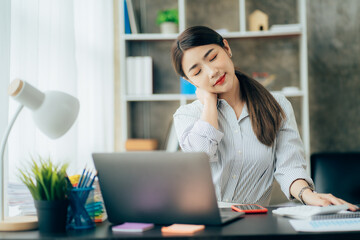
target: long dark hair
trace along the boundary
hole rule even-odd
[[[257,81],[238,70],[234,70],[239,81],[241,98],[247,105],[253,130],[259,141],[265,145],[270,146],[274,144],[277,132],[280,128],[283,119],[285,119],[285,114],[278,102],[275,99],[270,92]],[[180,76],[187,78],[182,67],[182,60],[184,51],[197,46],[212,44],[216,44],[224,48],[223,37],[215,31],[207,27],[201,26],[195,26],[187,29],[181,34],[178,37],[173,44],[171,51],[173,67]]]

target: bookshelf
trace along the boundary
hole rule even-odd
[[[181,95],[179,79],[172,70],[170,55],[171,44],[176,38],[178,34],[161,34],[156,26],[154,17],[157,10],[178,7],[179,15],[179,33],[192,25],[205,25],[219,30],[217,25],[223,18],[226,22],[226,15],[235,16],[236,20],[222,36],[228,40],[235,56],[240,52],[246,52],[246,48],[253,48],[255,53],[249,53],[249,63],[239,58],[234,57],[235,65],[243,66],[242,70],[248,74],[262,68],[277,75],[275,83],[267,89],[273,92],[281,92],[292,102],[303,142],[308,163],[310,155],[310,141],[308,95],[307,43],[306,24],[306,0],[283,0],[279,1],[241,0],[231,0],[218,2],[214,0],[205,1],[201,0],[133,0],[134,8],[141,26],[138,34],[125,34],[123,21],[124,17],[124,3],[119,4],[120,34],[120,87],[118,91],[122,116],[121,121],[122,134],[121,139],[123,143],[129,138],[155,138],[159,140],[160,150],[164,145],[169,125],[173,114],[180,105],[196,100],[196,95]],[[126,91],[126,60],[127,56],[152,56],[154,61],[153,95],[128,95]],[[269,31],[248,32],[248,17],[251,11],[262,5],[262,1],[269,10]],[[287,12],[278,7],[283,5],[287,5],[293,8],[282,20],[278,20],[277,11]],[[210,20],[213,11],[219,13],[224,12],[224,16],[220,16],[220,20]],[[261,54],[269,49],[275,49],[273,58]],[[194,14],[194,5],[210,14]],[[282,91],[286,87],[296,86],[297,89],[290,91]],[[284,28],[271,29],[272,25],[285,25]],[[290,15],[295,15],[297,19],[288,20]],[[277,17],[278,21],[270,22]],[[259,69],[252,68],[259,65]]]

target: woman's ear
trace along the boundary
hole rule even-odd
[[[224,47],[225,50],[231,59],[232,56],[232,52],[227,40],[225,39],[223,39]]]

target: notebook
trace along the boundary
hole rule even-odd
[[[114,224],[125,222],[136,222],[162,224],[170,225],[176,223],[214,225],[222,224],[241,217],[244,213],[226,210],[222,211],[218,208],[214,186],[212,181],[210,165],[208,155],[204,153],[193,153],[153,151],[151,152],[93,153],[92,155],[98,173],[99,183],[109,221]]]

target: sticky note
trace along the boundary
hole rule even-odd
[[[205,225],[200,225],[182,224],[173,224],[173,225],[166,227],[162,227],[161,229],[162,233],[166,233],[185,234],[192,234],[202,230],[205,229]]]
[[[142,232],[150,229],[154,227],[154,224],[150,223],[134,223],[126,222],[126,223],[118,225],[112,227],[112,231],[117,232]]]

